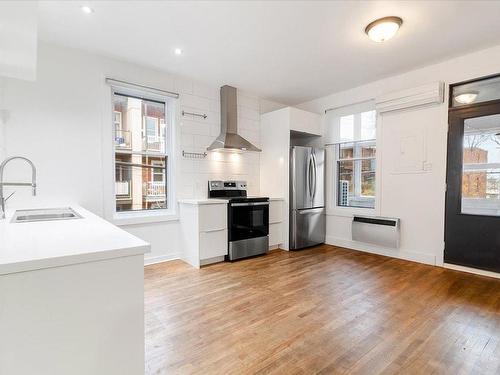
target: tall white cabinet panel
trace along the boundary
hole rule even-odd
[[[284,229],[283,231],[284,222],[283,218],[285,214],[284,209],[284,199],[270,199],[269,218],[269,246],[281,246],[284,242]]]
[[[261,115],[261,145],[262,151],[260,155],[260,195],[281,198],[282,219],[281,226],[273,222],[273,208],[270,208],[270,245],[277,245],[288,251],[288,240],[289,180],[290,132],[294,131],[319,136],[323,135],[321,118],[320,114],[312,113],[291,107],[288,107]]]

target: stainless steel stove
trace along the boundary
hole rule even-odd
[[[267,253],[269,246],[269,197],[247,197],[247,183],[244,181],[208,181],[208,198],[228,199],[228,253],[227,260],[231,261],[248,257]]]

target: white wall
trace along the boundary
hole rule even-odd
[[[351,217],[330,214],[327,219],[327,242],[334,244],[437,265],[443,264],[444,236],[444,218],[446,166],[448,93],[446,89],[444,103],[438,106],[399,111],[379,117],[378,146],[380,173],[376,178],[380,180],[380,189],[377,193],[380,197],[378,214],[382,216],[398,217],[402,219],[401,246],[399,250],[380,248],[351,241]],[[448,84],[484,76],[500,73],[500,45],[403,74],[391,77],[304,103],[298,106],[303,109],[324,114],[325,109],[353,104],[370,100],[387,93],[415,87],[435,81],[443,81]],[[422,173],[395,173],[393,166],[394,156],[397,147],[394,143],[394,134],[409,129],[423,135],[426,148],[426,161],[428,170]]]
[[[5,139],[4,143],[5,151],[4,156],[21,155],[29,157],[38,168],[38,197],[32,198],[28,189],[19,188],[16,194],[7,204],[12,207],[28,206],[34,202],[49,201],[75,202],[104,217],[105,206],[114,196],[104,193],[113,189],[105,184],[105,173],[114,173],[107,156],[112,152],[112,139],[104,139],[105,130],[110,129],[110,88],[103,82],[106,76],[181,93],[176,110],[181,121],[177,124],[176,171],[175,178],[178,198],[206,197],[208,179],[247,179],[250,194],[259,194],[259,154],[251,153],[232,155],[211,153],[205,160],[184,159],[181,155],[182,150],[203,152],[219,133],[220,122],[219,105],[219,88],[209,86],[181,77],[177,77],[164,72],[66,48],[40,43],[38,54],[37,80],[33,82],[5,78],[0,86],[4,93],[0,108],[6,109],[8,119],[4,125]],[[149,261],[176,258],[181,250],[179,221],[164,222],[123,226],[123,228],[152,244],[152,252],[147,256]],[[259,147],[260,141],[260,99],[254,96],[238,92],[240,134]],[[15,163],[6,170],[6,177],[10,180],[21,180],[30,175],[25,167]],[[199,112],[208,114],[207,120],[187,116],[181,119],[180,114],[181,109],[192,112]]]
[[[1,76],[0,79],[0,160],[3,160],[5,157],[5,127],[4,125],[6,118],[7,113],[4,109],[4,80]]]
[[[36,76],[37,31],[38,11],[38,1],[0,1],[0,22],[2,33],[2,38],[0,38],[0,76],[4,76],[29,80],[34,80]]]

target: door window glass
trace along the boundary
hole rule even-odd
[[[461,212],[467,214],[496,216],[500,216],[500,115],[492,115],[466,119],[464,123],[463,155]]]

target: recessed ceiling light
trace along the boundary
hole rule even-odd
[[[82,12],[88,14],[94,13],[94,9],[88,6],[82,6],[81,9]]]
[[[454,97],[455,101],[456,101],[461,104],[470,104],[475,101],[478,95],[478,92],[476,91],[471,91],[465,93],[459,94]]]
[[[178,48],[175,48],[174,52],[176,56],[177,55],[181,55],[183,53],[182,49]]]
[[[403,22],[403,21],[400,17],[392,16],[381,18],[372,22],[365,28],[365,32],[372,41],[378,42],[382,42],[392,38],[396,34]]]

